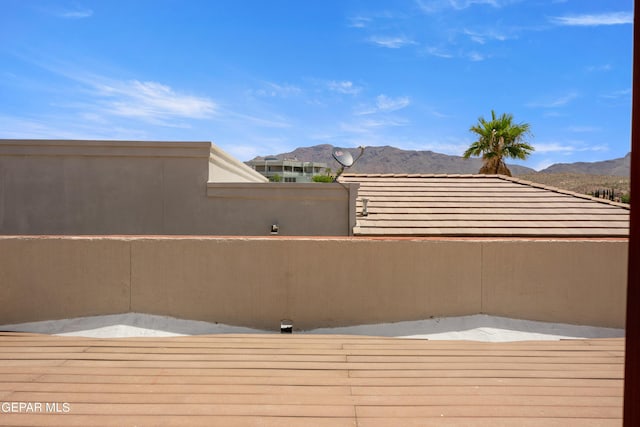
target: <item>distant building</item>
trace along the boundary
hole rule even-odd
[[[245,163],[257,172],[268,178],[272,181],[278,180],[278,176],[282,182],[313,182],[313,176],[324,175],[328,165],[325,163],[311,162],[305,162],[294,159],[280,159],[276,157],[268,157],[258,160],[252,160]]]

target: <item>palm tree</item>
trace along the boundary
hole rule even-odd
[[[473,142],[463,155],[464,159],[473,156],[482,156],[484,164],[480,170],[479,174],[500,174],[511,176],[511,172],[504,162],[503,158],[525,159],[535,149],[523,139],[531,135],[529,123],[513,124],[513,115],[505,113],[498,117],[492,109],[490,122],[481,117],[477,119],[479,123],[468,129],[478,137],[477,141]]]

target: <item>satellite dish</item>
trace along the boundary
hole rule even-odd
[[[349,151],[343,150],[339,148],[335,148],[332,153],[333,157],[337,162],[341,164],[343,168],[352,166],[354,162],[353,157]]]
[[[339,148],[335,148],[332,153],[333,157],[341,166],[340,170],[339,170],[334,179],[334,182],[337,182],[339,176],[343,173],[344,169],[353,166],[360,158],[364,153],[365,147],[360,145],[360,152],[358,156],[355,160],[350,152],[346,150]]]

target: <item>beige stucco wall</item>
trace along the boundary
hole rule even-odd
[[[623,327],[625,314],[627,244],[626,240],[578,241],[514,240],[383,240],[367,239],[152,237],[0,237],[0,324],[124,312],[140,312],[277,330],[280,319],[292,319],[296,328],[304,328],[424,319],[433,316],[454,316],[481,313],[544,321],[615,327]]]
[[[347,236],[352,234],[356,221],[356,201],[359,184],[301,183],[207,183],[207,195],[212,205],[216,206],[215,215],[209,217],[221,223],[210,227],[217,226],[220,231],[216,234],[257,236],[270,234],[271,226],[276,223],[279,227],[279,235],[288,236]]]
[[[36,140],[0,140],[0,234],[51,235],[91,235],[114,234],[145,235],[269,235],[271,224],[280,224],[280,235],[349,235],[355,223],[355,199],[358,185],[315,184],[299,187],[294,184],[275,185],[264,182],[265,178],[207,142],[75,141]]]
[[[575,323],[578,318],[582,324],[623,327],[625,314],[628,247],[625,241],[562,241],[549,242],[539,241],[520,241],[488,242],[483,244],[482,299],[483,312],[508,317],[520,317],[530,319],[547,319],[553,322]]]
[[[130,308],[131,280],[129,269],[131,259],[130,242],[114,239],[92,238],[0,238],[0,324],[23,321],[66,318],[128,312]]]
[[[458,315],[479,311],[480,294],[474,280],[480,273],[479,248],[460,242],[446,242],[416,245],[411,242],[391,242],[356,240],[293,240],[283,239],[261,240],[240,240],[155,241],[139,240],[132,243],[133,271],[132,311],[151,312],[181,317],[188,313],[198,319],[265,328],[274,328],[281,318],[293,319],[298,328],[393,321],[444,315]],[[474,257],[467,268],[451,270],[449,261],[462,251]]]

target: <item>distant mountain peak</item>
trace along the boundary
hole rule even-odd
[[[463,174],[470,173],[477,173],[482,165],[481,158],[467,159],[460,156],[454,156],[428,151],[404,150],[390,145],[366,147],[363,157],[348,171],[354,173],[459,173]],[[271,155],[280,159],[287,158],[296,158],[301,161],[326,163],[330,169],[337,170],[339,166],[332,156],[333,145],[321,144],[308,147],[300,147],[290,152]],[[514,175],[535,172],[533,169],[517,165],[508,165]],[[359,152],[359,148],[344,148],[356,156]],[[270,156],[261,156],[253,159],[259,161]]]
[[[630,176],[630,169],[631,153],[628,154],[620,158],[609,160],[593,162],[557,163],[552,165],[545,169],[540,171],[540,173],[576,173],[594,175],[626,176]]]

